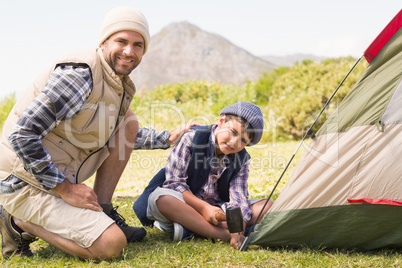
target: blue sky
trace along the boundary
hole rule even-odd
[[[247,0],[196,0],[149,0],[137,1],[117,0],[113,1],[97,0],[73,0],[63,1],[37,0],[33,1],[23,0],[0,0],[0,72],[1,76],[0,97],[12,92],[19,94],[28,86],[39,73],[60,56],[85,48],[96,46],[99,29],[104,16],[114,6],[132,6],[141,10],[148,19],[151,35],[155,34],[172,22],[187,21],[206,31],[218,34],[253,54],[257,56],[268,55],[284,55],[298,53],[306,53],[329,57],[350,56],[359,57],[371,42],[402,7],[400,0],[338,0],[334,1],[322,0]]]

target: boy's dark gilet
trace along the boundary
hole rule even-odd
[[[210,134],[211,136],[212,125],[208,126],[197,126],[192,128],[196,130],[190,151],[191,153],[191,159],[190,159],[187,172],[188,176],[187,183],[190,188],[191,192],[195,195],[201,190],[203,186],[208,180],[211,168],[211,164],[214,164],[214,146],[209,142]],[[226,169],[218,181],[218,193],[223,202],[229,202],[229,186],[230,182],[241,169],[250,156],[244,148],[243,150],[235,154],[228,155],[229,161],[226,165]],[[140,221],[144,226],[148,226],[152,225],[154,221],[147,218],[148,197],[158,186],[162,186],[165,180],[165,167],[156,174],[144,191],[134,204],[133,209]]]

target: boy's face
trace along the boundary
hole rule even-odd
[[[216,151],[218,155],[222,154],[226,155],[236,153],[242,150],[250,141],[249,134],[244,132],[244,128],[241,123],[234,119],[225,122],[225,117],[226,117],[223,113],[218,120],[218,128],[216,132],[216,144],[217,146]]]

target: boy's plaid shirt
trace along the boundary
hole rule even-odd
[[[219,198],[217,186],[217,182],[227,167],[221,163],[228,162],[227,156],[217,157],[214,149],[213,151],[216,161],[211,161],[218,164],[212,168],[207,181],[200,191],[196,196],[211,205],[229,207],[240,207],[243,215],[243,219],[246,223],[252,218],[252,213],[249,207],[248,198],[249,197],[247,179],[248,181],[249,167],[249,162],[248,160],[231,182],[229,191],[230,201],[225,203]],[[168,158],[165,172],[166,176],[166,180],[163,187],[172,189],[182,193],[187,190],[191,191],[187,183],[187,169],[191,156],[191,152],[190,150],[195,131],[191,130],[184,134],[178,144],[174,146]],[[210,141],[215,149],[215,133],[218,126],[213,126],[210,138]]]

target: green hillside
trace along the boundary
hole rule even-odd
[[[336,88],[353,65],[356,60],[352,58],[329,59],[321,62],[305,61],[295,64],[291,67],[281,67],[268,74],[264,74],[256,81],[249,81],[243,85],[236,86],[200,81],[190,81],[157,87],[151,92],[137,92],[131,107],[137,115],[141,126],[149,126],[159,129],[173,129],[181,124],[196,121],[202,124],[212,124],[216,122],[221,109],[238,101],[248,101],[256,103],[260,106],[265,116],[265,129],[262,142],[267,142],[300,138]],[[322,116],[315,128],[317,130],[342,99],[351,89],[368,64],[364,62],[359,64],[341,88],[326,112]],[[2,126],[6,117],[15,101],[15,95],[13,94],[3,99],[0,103],[0,126]]]

